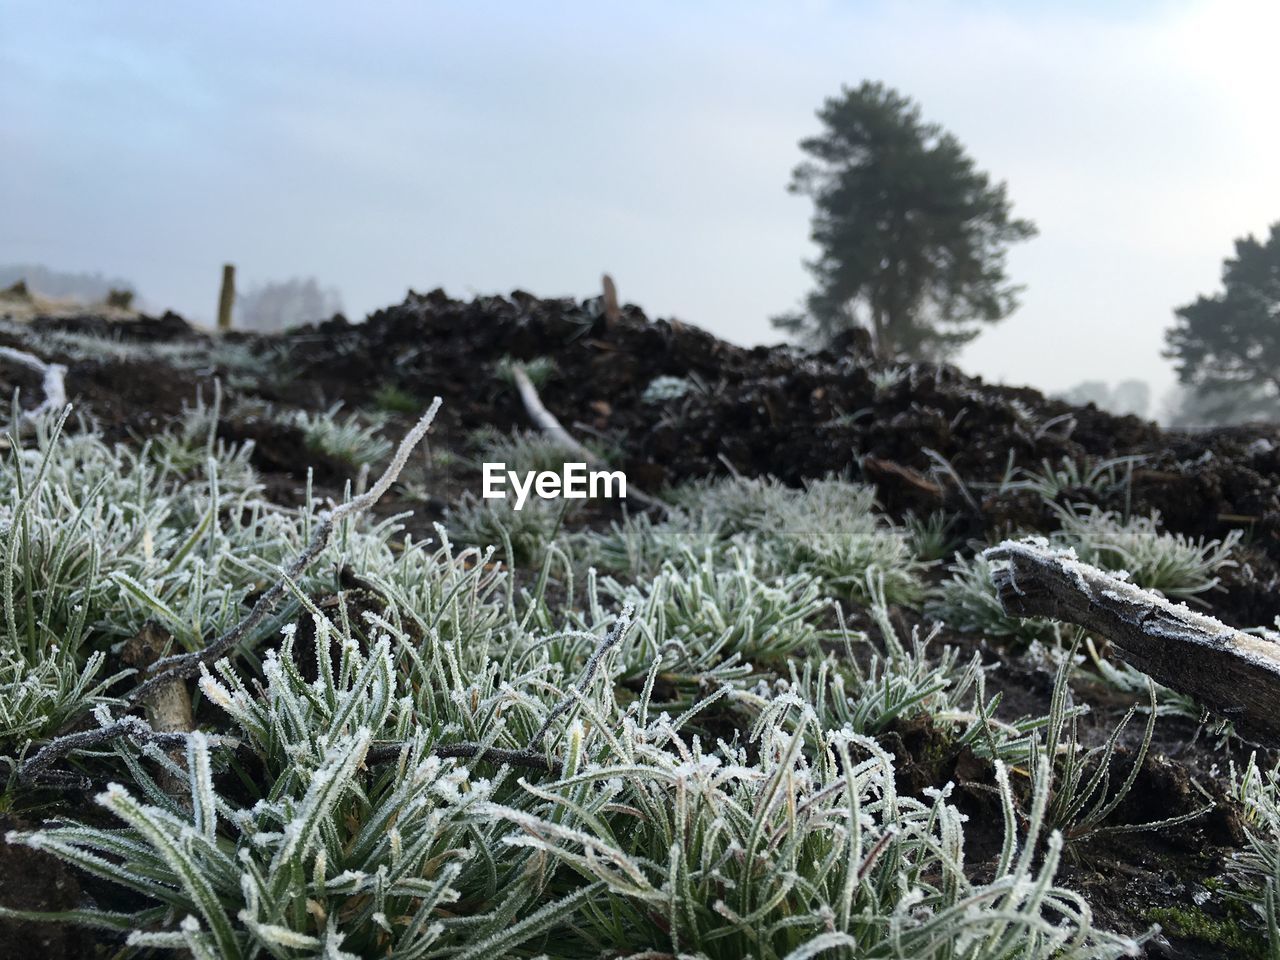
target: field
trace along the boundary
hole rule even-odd
[[[1257,957],[1280,956],[1280,782],[1272,743],[1124,663],[1105,636],[1056,621],[1007,616],[991,581],[1005,561],[985,549],[1027,535],[1240,629],[1273,628],[1280,613],[1280,439],[1269,425],[1186,435],[970,378],[949,365],[877,363],[855,340],[827,353],[732,346],[688,325],[519,293],[458,303],[437,290],[351,324],[337,319],[275,337],[206,335],[177,318],[61,316],[0,320],[0,345],[63,366],[71,411],[43,409],[40,373],[0,359],[6,425],[0,493],[0,826],[0,938],[17,956],[374,957]],[[516,384],[521,375],[594,460],[627,474],[628,500],[482,501],[482,463],[549,471],[577,458],[534,427]]]

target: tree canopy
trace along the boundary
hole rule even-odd
[[[945,355],[977,335],[983,324],[1000,320],[1016,308],[1018,288],[1008,282],[1005,270],[1006,247],[1036,235],[1032,221],[1013,217],[1005,183],[995,183],[976,166],[957,139],[937,125],[923,121],[916,103],[880,83],[866,82],[827,100],[817,114],[824,130],[799,143],[807,158],[794,169],[789,189],[814,200],[811,237],[821,250],[817,259],[806,264],[818,284],[806,300],[807,312],[774,318],[774,323],[823,344],[849,328],[866,328],[879,355],[924,358]]]
[[[1272,225],[1264,243],[1251,235],[1235,242],[1235,256],[1224,261],[1222,274],[1223,290],[1211,296],[1199,296],[1194,302],[1175,310],[1175,324],[1166,332],[1167,356],[1175,360],[1180,381],[1206,394],[1262,393],[1273,399],[1280,391],[1280,221]]]

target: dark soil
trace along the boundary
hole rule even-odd
[[[75,909],[81,906],[82,889],[76,872],[51,855],[23,846],[5,843],[0,845],[0,903],[15,910],[54,911]],[[0,920],[0,955],[15,958],[35,958],[88,957],[94,955],[94,938],[90,932],[70,925]],[[8,817],[0,817],[0,835],[16,829],[32,829],[39,825]]]
[[[446,401],[430,440],[434,449],[466,453],[473,430],[528,428],[520,400],[499,373],[503,359],[554,361],[541,398],[573,434],[612,450],[632,485],[652,492],[690,478],[725,474],[772,475],[790,484],[835,473],[876,484],[883,507],[895,515],[945,510],[958,518],[954,532],[962,540],[1054,528],[1054,514],[1035,493],[994,489],[1011,468],[1042,469],[1043,462],[1134,457],[1133,469],[1109,487],[1066,491],[1059,499],[1142,513],[1158,510],[1171,531],[1211,538],[1244,529],[1247,561],[1208,597],[1210,613],[1238,626],[1272,625],[1280,604],[1280,426],[1259,425],[1202,433],[1168,432],[1151,423],[1046,398],[1032,389],[991,385],[947,365],[918,363],[890,372],[853,336],[837,351],[737,347],[678,321],[650,321],[633,305],[609,325],[595,301],[540,300],[522,292],[461,303],[433,290],[351,324],[340,317],[276,337],[237,337],[279,368],[269,382],[251,383],[216,365],[179,370],[159,359],[124,361],[43,354],[43,359],[68,363],[68,395],[114,439],[134,440],[179,415],[200,389],[207,401],[218,378],[226,401],[217,436],[228,441],[254,441],[253,460],[271,496],[286,504],[300,501],[310,467],[318,495],[337,495],[355,471],[307,448],[300,431],[255,415],[242,399],[314,410],[342,400],[349,409],[372,409],[389,388],[423,402],[438,394]],[[1220,786],[1227,761],[1247,758],[1247,746],[1223,752],[1189,721],[1167,718],[1115,823],[1143,823],[1185,814],[1214,799],[1215,811],[1184,826],[1069,843],[1061,879],[1088,897],[1102,924],[1136,932],[1159,920],[1167,938],[1150,946],[1152,956],[1205,957],[1246,955],[1257,944],[1228,936],[1240,917],[1200,903],[1242,841],[1237,810]],[[911,794],[952,781],[955,801],[971,819],[970,863],[981,864],[995,856],[1000,817],[988,765],[966,752],[952,752],[925,726],[908,721],[885,734]],[[0,904],[55,909],[73,906],[81,895],[76,879],[49,858],[23,848],[0,845]],[[998,664],[991,677],[1007,718],[1045,712],[1053,674],[1016,651],[949,634],[943,638]],[[210,337],[169,313],[158,319],[115,321],[93,316],[33,321],[33,330],[55,329],[134,342],[212,344]],[[432,496],[426,505],[390,498],[378,508],[381,515],[417,509],[410,528],[419,536],[463,490],[479,486],[473,466],[414,466]],[[0,923],[0,953],[16,956],[85,956],[90,940],[70,928]],[[1131,703],[1100,684],[1078,693],[1095,707],[1084,728],[1090,742],[1100,742]],[[38,402],[38,378],[19,366],[0,360],[0,392],[20,387],[26,404]],[[684,396],[652,404],[642,398],[657,376],[683,377],[690,385]],[[1142,716],[1132,721],[1117,764],[1131,763]],[[24,335],[0,333],[0,344],[32,350]],[[387,433],[395,436],[409,417],[398,413]],[[591,522],[607,522],[609,509],[588,514]]]
[[[354,405],[365,403],[388,384],[421,396],[442,395],[450,426],[463,428],[528,426],[517,396],[503,384],[497,368],[504,358],[554,360],[556,372],[541,390],[544,401],[570,430],[616,447],[631,481],[648,489],[733,469],[747,476],[768,474],[790,483],[834,473],[872,481],[890,512],[945,510],[962,516],[962,537],[1044,529],[1053,519],[1037,495],[983,493],[1013,466],[1040,470],[1045,462],[1138,456],[1131,477],[1104,491],[1067,491],[1061,499],[1142,513],[1158,510],[1170,531],[1219,538],[1235,528],[1246,528],[1251,545],[1249,575],[1236,575],[1213,603],[1214,613],[1239,626],[1271,624],[1280,607],[1280,426],[1259,425],[1195,434],[1164,431],[1152,423],[1046,398],[1032,389],[990,385],[946,365],[920,363],[905,367],[897,383],[875,386],[884,368],[853,342],[851,352],[804,353],[787,347],[742,349],[678,321],[649,321],[633,306],[610,328],[587,301],[539,300],[523,293],[460,302],[434,291],[376,313],[359,326],[337,319],[286,336],[292,375]],[[686,378],[695,385],[685,396],[656,405],[642,401],[645,389],[657,375]]]

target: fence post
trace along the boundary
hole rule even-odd
[[[620,320],[620,308],[615,284],[611,276],[607,273],[602,275],[603,298],[603,308],[606,320],[606,328],[614,326]]]
[[[231,329],[232,323],[232,310],[235,298],[235,264],[226,263],[223,267],[221,287],[219,299],[217,326],[219,331],[227,331]]]

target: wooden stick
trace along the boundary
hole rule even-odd
[[[41,404],[34,409],[23,414],[23,418],[34,418],[49,410],[60,409],[66,405],[65,377],[67,369],[64,365],[56,363],[47,363],[35,355],[28,352],[7,347],[0,347],[0,359],[5,359],[25,366],[42,375],[42,385],[45,396]]]
[[[1077,624],[1109,640],[1125,661],[1166,686],[1192,696],[1206,707],[1232,721],[1239,729],[1280,744],[1280,644],[1240,631],[1076,559],[1073,554],[1052,549],[1043,540],[1007,542],[984,552],[986,559],[997,562],[992,578],[1005,613],[1022,618],[1044,617]]]
[[[309,543],[282,572],[282,576],[258,598],[248,614],[230,629],[199,651],[169,656],[152,664],[151,671],[156,674],[131,690],[125,698],[128,703],[137,703],[174,680],[194,676],[203,664],[211,663],[230,650],[260,624],[328,544],[332,532],[343,517],[360,513],[372,507],[399,477],[413,449],[427,432],[442,402],[440,397],[436,397],[427,411],[404,437],[386,470],[368,491],[320,515]]]
[[[605,466],[604,462],[588,448],[575,439],[543,404],[535,387],[521,364],[515,362],[510,370],[526,411],[535,425],[565,451],[581,458],[589,466]],[[667,505],[628,484],[627,498],[636,500],[646,506],[655,506],[667,510]]]
[[[512,375],[526,411],[537,427],[566,451],[582,458],[588,465],[601,466],[600,458],[573,437],[543,404],[538,393],[523,366],[517,363],[512,365]]]
[[[152,730],[158,734],[173,733],[187,733],[195,729],[189,690],[181,679],[175,679],[170,683],[156,687],[145,702],[147,717]],[[124,663],[144,672],[161,657],[172,642],[172,637],[157,621],[148,619],[134,637],[125,642],[120,656]],[[185,782],[168,770],[163,770],[158,779],[163,790],[181,803],[189,804],[189,790]],[[180,767],[183,763],[184,745],[169,747],[170,758]]]
[[[217,329],[221,332],[229,331],[232,326],[232,313],[235,297],[235,268],[234,264],[227,263],[223,267],[219,298]]]
[[[145,704],[152,728],[158,732],[188,732],[194,729],[190,696],[185,684],[175,678],[170,684],[154,687]],[[154,620],[147,620],[135,636],[126,642],[121,652],[121,661],[145,673],[161,656],[172,640],[168,632]]]
[[[621,315],[616,288],[612,277],[606,272],[602,277],[603,299],[603,308],[606,321],[606,329],[610,329],[620,321]]]

